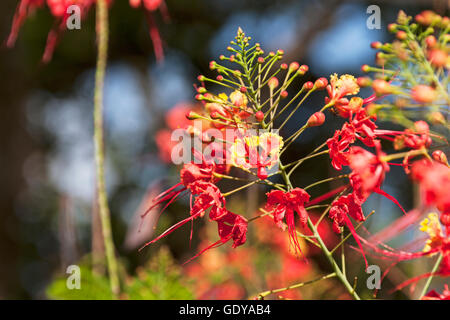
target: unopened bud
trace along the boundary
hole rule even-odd
[[[409,19],[406,13],[402,10],[400,10],[397,17],[397,23],[401,25],[404,25],[408,23]]]
[[[391,85],[386,81],[381,79],[375,79],[372,83],[372,87],[375,92],[378,96],[392,93],[393,90]]]
[[[393,33],[397,31],[397,24],[393,23],[389,24],[388,25],[388,31],[392,33]]]
[[[405,40],[407,37],[407,35],[405,31],[401,30],[396,33],[396,38],[400,40]]]
[[[442,151],[441,150],[437,150],[432,153],[432,156],[434,160],[439,162],[445,165],[448,165],[448,162],[446,154]]]
[[[247,88],[243,86],[240,88],[240,92],[242,93],[246,93],[247,92]]]
[[[365,72],[369,72],[370,70],[370,66],[366,64],[365,64],[361,66],[361,71]]]
[[[308,119],[307,123],[308,127],[320,126],[321,125],[325,122],[325,114],[322,112],[316,112]]]
[[[257,61],[259,64],[263,64],[265,60],[264,59],[263,57],[258,57]]]
[[[371,44],[371,48],[376,49],[380,49],[382,45],[382,43],[378,41],[373,42]]]
[[[428,48],[432,48],[436,46],[437,42],[436,37],[434,35],[430,35],[425,38],[425,42]]]
[[[436,112],[431,112],[428,116],[429,121],[433,124],[445,124],[446,122],[445,118],[441,112],[435,111]]]
[[[276,77],[272,77],[268,82],[268,84],[269,88],[273,90],[274,89],[279,86],[279,82],[277,78]]]
[[[286,98],[288,96],[288,92],[286,90],[283,90],[283,92],[282,90],[280,94],[281,98],[285,99],[283,98]]]
[[[436,91],[432,87],[425,85],[417,85],[411,89],[411,95],[412,99],[419,103],[429,103],[433,102],[436,98]]]
[[[371,78],[367,77],[358,77],[357,80],[357,85],[360,87],[366,87],[370,86],[372,82]]]
[[[255,117],[258,122],[260,122],[264,120],[264,113],[262,111],[258,111],[255,113]]]
[[[328,80],[326,78],[322,77],[316,80],[314,85],[316,89],[324,89],[328,84]]]
[[[284,63],[280,65],[280,67],[282,70],[286,70],[288,67],[289,66],[285,63]]]
[[[186,113],[186,117],[188,120],[192,120],[199,119],[200,117],[200,115],[193,111],[190,111]]]
[[[223,81],[224,77],[222,75],[218,75],[216,78],[217,81]]]
[[[427,58],[433,66],[438,67],[445,67],[448,61],[448,54],[446,51],[439,49],[431,49],[427,54]]]
[[[289,68],[289,72],[293,72],[298,70],[300,66],[299,65],[297,62],[292,62],[291,64],[290,62]]]
[[[212,70],[214,70],[216,67],[216,62],[215,61],[211,61],[209,64],[209,68]]]
[[[305,82],[303,85],[303,88],[306,90],[310,90],[314,87],[314,83],[310,81],[307,81],[309,82]]]
[[[306,65],[301,65],[298,70],[297,73],[300,75],[304,75],[309,69],[310,68]]]

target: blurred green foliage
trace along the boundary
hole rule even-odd
[[[182,277],[181,271],[180,267],[176,265],[169,251],[166,247],[162,247],[149,263],[136,269],[136,276],[126,276],[122,285],[122,290],[121,299],[144,300],[176,300],[193,299],[194,297],[188,283]],[[68,289],[66,284],[68,275],[63,275],[56,278],[47,288],[47,295],[50,299],[63,300],[109,300],[113,298],[110,290],[108,278],[104,275],[93,272],[89,263],[84,262],[80,264],[81,282],[81,289]]]

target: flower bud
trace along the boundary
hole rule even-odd
[[[197,90],[198,93],[202,94],[207,92],[207,90],[203,87],[198,87]]]
[[[240,92],[242,93],[246,93],[247,92],[247,88],[243,86],[240,88]]]
[[[448,162],[447,157],[444,152],[440,150],[437,150],[432,153],[432,156],[434,160],[439,162],[445,165],[448,165]]]
[[[321,125],[325,122],[325,115],[324,113],[319,111],[315,113],[308,119],[307,124],[308,127],[320,126]]]
[[[302,75],[304,75],[309,69],[310,68],[306,65],[301,65],[297,71],[297,74]]]
[[[366,65],[361,66],[361,71],[365,72],[369,72],[370,68],[369,65],[365,64]]]
[[[378,96],[392,93],[392,87],[387,81],[380,79],[375,79],[372,83],[372,87],[375,92]]]
[[[373,42],[371,44],[371,48],[376,49],[380,49],[382,45],[382,43],[378,41]]]
[[[282,63],[284,64],[281,64],[280,68],[283,70],[285,70],[289,67],[288,66],[286,63]]]
[[[406,40],[407,36],[406,32],[402,30],[398,31],[396,34],[396,38],[400,40]]]
[[[444,50],[438,49],[431,49],[433,50],[429,50],[427,54],[427,58],[433,66],[438,67],[443,67],[447,64],[448,60],[448,54]]]
[[[360,87],[366,87],[370,86],[372,82],[371,78],[367,77],[358,77],[357,80],[357,85]]]
[[[425,85],[417,85],[411,89],[411,95],[412,99],[419,103],[429,103],[433,102],[436,98],[436,91],[432,87]]]
[[[260,122],[264,120],[264,113],[262,111],[258,111],[255,113],[255,117],[258,122]]]
[[[209,64],[209,68],[212,70],[214,70],[216,67],[216,62],[215,61],[211,61]]]
[[[279,83],[278,79],[276,77],[272,77],[268,82],[268,85],[271,90],[273,90],[278,87]]]
[[[193,111],[190,111],[186,113],[186,118],[189,120],[193,120],[201,118],[199,117],[201,116],[197,113]]]
[[[216,119],[220,118],[220,116],[218,112],[216,111],[212,111],[210,114],[210,116],[212,119]]]
[[[314,83],[310,81],[306,82],[303,85],[303,87],[304,89],[309,91],[310,90],[314,87]]]
[[[280,94],[281,98],[285,99],[283,98],[286,98],[288,96],[288,92],[286,90],[283,90],[283,92],[282,90]]]
[[[257,61],[259,64],[263,64],[265,60],[264,59],[263,57],[258,57]]]
[[[425,38],[425,42],[428,48],[432,48],[436,46],[437,42],[436,37],[434,35],[430,35]]]
[[[205,81],[206,78],[204,77],[206,76],[200,75],[197,77],[198,81],[202,82]]]
[[[328,84],[328,80],[326,78],[322,77],[318,79],[317,79],[314,84],[315,88],[320,90],[325,88]]]
[[[415,16],[415,20],[419,23],[423,25],[428,26],[434,23],[437,23],[441,21],[442,17],[441,17],[432,11],[430,10],[426,10],[422,12]]]
[[[402,10],[400,10],[397,17],[397,22],[398,24],[403,25],[408,24],[409,20],[409,19],[406,13]]]
[[[393,23],[389,24],[388,25],[388,31],[392,33],[393,33],[397,31],[397,24]]]
[[[436,112],[431,112],[428,116],[428,120],[433,124],[445,124],[446,122],[445,118],[441,112],[435,111]]]
[[[223,81],[224,77],[222,75],[218,75],[216,78],[217,81]]]
[[[291,64],[290,62],[289,68],[289,72],[293,72],[298,70],[300,66],[299,66],[298,62],[292,62]]]

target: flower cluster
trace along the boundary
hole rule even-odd
[[[308,71],[308,67],[295,62],[282,64],[283,51],[265,53],[258,42],[251,46],[250,39],[240,28],[227,50],[232,54],[219,56],[222,63],[211,61],[210,69],[218,73],[216,77],[198,76],[200,84],[196,86],[198,106],[186,108],[176,107],[167,118],[177,119],[183,110],[187,120],[172,121],[184,130],[189,138],[200,142],[192,149],[195,158],[180,169],[180,182],[156,198],[152,207],[167,202],[165,208],[184,192],[191,193],[190,215],[148,243],[155,242],[186,223],[203,216],[209,211],[209,220],[217,223],[220,240],[203,247],[194,258],[209,249],[231,241],[233,248],[243,245],[247,238],[248,224],[264,216],[270,216],[277,227],[287,231],[291,250],[296,256],[305,256],[303,238],[325,253],[335,272],[330,277],[337,276],[347,289],[352,287],[333,257],[333,252],[341,247],[350,236],[354,238],[367,266],[367,249],[402,261],[441,252],[444,258],[439,274],[447,274],[449,260],[448,241],[450,218],[449,210],[450,199],[448,195],[450,169],[444,151],[436,150],[436,142],[447,143],[445,138],[431,130],[429,124],[421,118],[404,122],[405,130],[391,130],[380,128],[379,114],[383,115],[383,106],[377,102],[386,96],[407,96],[422,105],[427,103],[431,108],[449,98],[438,88],[444,65],[437,65],[427,52],[424,58],[434,76],[435,99],[418,101],[417,97],[426,93],[422,87],[411,87],[403,70],[391,73],[384,68],[390,79],[355,78],[351,75],[331,75],[329,79],[321,77],[314,81],[307,81],[297,88],[296,80]],[[443,231],[437,229],[436,220],[423,226],[431,236],[425,252],[416,253],[385,250],[359,235],[356,231],[367,218],[362,207],[373,193],[382,195],[395,203],[403,213],[409,216],[397,200],[383,190],[382,185],[392,166],[400,166],[413,181],[418,182],[426,206],[438,208]],[[304,131],[325,124],[327,110],[343,119],[342,128],[330,133],[330,138],[307,155],[291,162],[284,158],[284,152],[297,141]],[[267,197],[259,210],[263,213],[248,219],[227,209],[226,198],[255,184],[263,186]],[[290,178],[305,160],[328,154],[331,166],[337,171],[349,172],[302,186],[294,186]],[[308,117],[306,122],[289,135],[280,135],[281,131],[297,112],[310,95],[321,90],[325,90],[324,105]],[[343,241],[330,251],[319,231],[328,215],[334,232],[342,235]],[[400,12],[397,29],[410,32],[400,47],[410,51],[418,59],[418,49],[411,45],[414,36],[408,19]],[[349,183],[342,183],[336,188],[324,194],[315,195],[311,188],[330,181],[337,183],[347,178]],[[159,146],[166,161],[169,153],[173,155],[174,146],[163,142]],[[223,180],[233,184],[242,184],[227,192],[221,192]],[[320,218],[313,221],[310,211],[316,208],[325,208]],[[372,86],[373,94],[366,97],[361,96],[360,87]],[[447,30],[448,20],[436,18],[436,26]],[[444,51],[446,34],[433,45]],[[385,51],[393,45],[372,45]],[[355,298],[360,298],[352,289],[348,293]],[[379,70],[364,65],[366,71]],[[207,89],[208,85],[217,86],[214,90]],[[175,129],[168,119],[168,128]]]

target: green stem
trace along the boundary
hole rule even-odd
[[[433,278],[433,275],[429,276],[431,277],[428,277],[427,281],[424,286],[420,295],[420,299],[421,298],[426,295],[426,294],[431,283]],[[443,258],[443,256],[441,253],[435,263],[431,272],[432,274],[435,273],[439,266]]]
[[[336,276],[335,272],[327,275],[308,281],[292,285],[291,285],[287,287],[277,289],[273,289],[268,291],[263,292],[257,295],[258,299],[262,299],[267,296],[271,294],[289,290],[298,288],[302,287],[306,285],[312,284],[319,281],[331,278]]]
[[[105,185],[104,160],[103,116],[103,93],[105,73],[107,61],[109,32],[108,29],[108,10],[106,0],[98,0],[96,16],[97,32],[98,47],[97,64],[95,78],[94,105],[94,136],[95,152],[96,174],[98,207],[101,220],[103,238],[105,247],[111,290],[114,297],[118,297],[120,292],[117,261],[116,261],[114,245],[112,237],[110,214],[107,201],[107,197]]]

